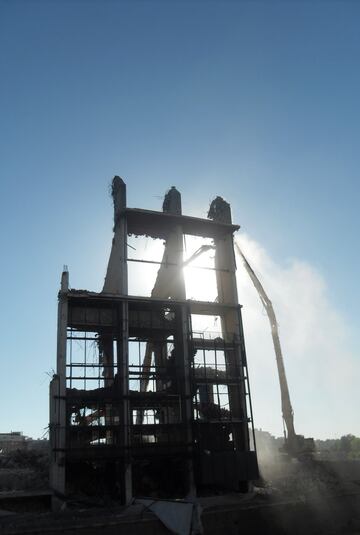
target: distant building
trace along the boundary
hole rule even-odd
[[[47,451],[50,442],[46,439],[33,439],[24,435],[19,431],[13,431],[9,433],[0,433],[0,454],[5,454],[19,450],[36,450]]]
[[[14,431],[9,433],[0,433],[0,453],[8,453],[13,451],[25,449],[27,448],[26,439],[22,432],[18,431]]]

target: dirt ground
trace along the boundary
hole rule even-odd
[[[203,531],[207,535],[239,535],[244,533],[252,535],[360,535],[360,461],[327,462],[310,461],[303,463],[280,459],[275,462],[266,462],[260,458],[261,478],[251,493],[243,495],[237,493],[199,498]],[[48,463],[46,456],[15,456],[0,466],[0,531],[3,535],[36,534],[53,534],[58,533],[95,535],[130,534],[153,535],[170,533],[155,515],[139,505],[123,507],[116,503],[105,502],[101,505],[84,500],[68,502],[60,513],[51,513],[47,479]]]

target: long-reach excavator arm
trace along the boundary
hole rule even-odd
[[[259,280],[239,246],[235,241],[235,246],[243,262],[245,268],[257,291],[261,301],[266,311],[269,320],[276,359],[280,387],[281,395],[282,414],[285,424],[287,432],[285,436],[285,449],[290,455],[299,456],[313,452],[314,448],[314,442],[312,438],[306,439],[301,435],[296,434],[294,426],[294,418],[286,376],[280,341],[277,321],[272,303]]]

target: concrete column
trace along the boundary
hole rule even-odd
[[[119,177],[115,176],[112,183],[112,194],[114,206],[114,235],[112,243],[112,247],[103,288],[103,292],[117,294],[128,295],[127,261],[127,240],[126,217],[125,213],[126,205],[126,186],[123,180]]]
[[[158,272],[154,287],[151,293],[151,297],[155,297],[165,299],[185,300],[186,296],[184,274],[182,266],[183,264],[183,234],[181,226],[177,225],[170,228],[166,241],[161,265]],[[174,186],[165,194],[163,205],[163,212],[181,215],[182,211],[181,202],[181,194]],[[166,358],[164,354],[167,350],[166,344],[162,347],[157,344],[152,344],[154,351],[155,366],[163,366]],[[174,417],[170,410],[167,415],[162,410],[161,421],[165,421],[166,416]],[[162,381],[158,380],[156,384],[157,391],[162,389]],[[151,360],[146,363],[150,366]]]
[[[125,300],[119,305],[118,312],[117,358],[117,369],[118,379],[117,383],[122,398],[122,402],[119,415],[120,421],[120,447],[123,452],[123,461],[119,471],[122,499],[123,503],[130,503],[132,496],[132,485],[131,464],[129,459],[130,425],[129,403],[128,399],[129,389],[128,356],[128,304]],[[126,186],[124,182],[119,176],[115,176],[112,183],[112,194],[114,206],[114,234],[110,256],[103,288],[103,292],[127,296],[128,292],[127,253],[126,193]],[[113,364],[112,341],[107,340],[103,343],[104,361],[109,365]],[[112,380],[110,369],[104,375],[108,378],[108,382]],[[106,345],[109,350],[106,352]]]
[[[182,396],[182,414],[183,420],[186,425],[184,438],[187,444],[187,448],[188,458],[187,462],[188,488],[188,499],[195,498],[196,494],[196,489],[194,473],[192,435],[192,428],[193,414],[191,386],[189,344],[189,322],[190,312],[186,305],[181,305],[179,325],[182,339],[181,338],[179,350],[176,355],[176,365],[180,371],[180,388]]]
[[[185,300],[186,296],[184,274],[182,267],[183,263],[183,237],[182,228],[178,225],[171,228],[167,237],[161,265],[158,271],[155,283],[150,296],[154,298],[166,299],[170,298],[174,299]],[[164,198],[163,207],[164,212],[181,215],[181,195],[174,186],[167,193]],[[155,361],[156,365],[161,365],[162,351],[155,347],[150,340],[147,344],[143,364],[143,371],[148,371],[151,365],[152,355],[155,349]],[[140,381],[140,390],[144,392],[149,384],[146,378]],[[137,423],[143,422],[140,410],[137,419]],[[157,386],[162,386],[159,380]]]
[[[218,302],[234,306],[221,314],[221,324],[224,341],[235,344],[235,351],[225,351],[227,374],[235,374],[240,377],[240,386],[229,386],[229,403],[233,418],[244,419],[243,425],[237,425],[234,438],[236,449],[243,450],[249,450],[249,433],[248,428],[243,364],[241,360],[241,327],[239,323],[238,306],[238,297],[236,277],[236,265],[232,233],[226,233],[225,235],[214,240],[216,249],[215,254],[215,262],[218,298]],[[211,204],[208,217],[214,220],[229,224],[232,224],[230,205],[219,196]]]
[[[177,225],[170,228],[166,241],[162,260],[162,264],[159,269],[154,287],[150,296],[165,299],[169,298],[182,300],[186,298],[185,284],[184,275],[182,267],[183,263],[183,234],[181,226]],[[163,211],[169,213],[181,215],[181,195],[173,186],[165,196],[163,204]]]
[[[121,482],[121,487],[122,500],[125,504],[129,504],[132,499],[132,471],[129,448],[130,446],[130,427],[132,415],[130,414],[129,397],[129,372],[128,349],[128,303],[124,300],[119,307],[118,312],[121,325],[119,329],[119,336],[117,339],[117,371],[119,379],[119,385],[123,401],[122,402],[122,409],[120,413],[120,433],[121,441],[120,445],[124,453],[122,465],[123,478]]]
[[[65,471],[66,449],[66,360],[67,338],[68,310],[68,298],[69,276],[67,271],[63,271],[61,281],[61,287],[59,295],[58,312],[57,347],[57,369],[56,374],[50,384],[50,443],[51,447],[50,476],[50,485],[54,493],[52,504],[53,509],[56,510],[60,508],[62,500],[66,493]]]
[[[188,496],[193,498],[196,494],[196,489],[194,477],[192,454],[192,401],[190,387],[190,373],[189,350],[188,342],[189,338],[188,311],[186,305],[182,305],[177,311],[178,323],[175,344],[175,361],[178,372],[178,383],[182,401],[181,414],[185,426],[184,439],[188,446],[187,474],[188,478]],[[186,300],[186,293],[183,267],[183,232],[181,226],[176,226],[171,229],[167,238],[162,262],[166,263],[160,267],[155,285],[152,293],[153,297],[169,298],[177,300]],[[166,195],[163,204],[163,212],[182,215],[181,194],[173,186]],[[177,265],[166,265],[167,262]]]

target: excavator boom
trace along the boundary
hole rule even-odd
[[[287,436],[285,436],[285,448],[288,453],[294,456],[298,456],[306,453],[310,453],[314,450],[313,439],[306,439],[301,435],[296,434],[294,426],[294,419],[287,380],[286,376],[279,335],[277,320],[272,303],[259,280],[239,246],[235,241],[235,246],[243,262],[245,268],[253,284],[257,291],[261,301],[266,311],[269,320],[276,359],[280,388],[281,396],[282,414],[285,424],[287,432]]]

